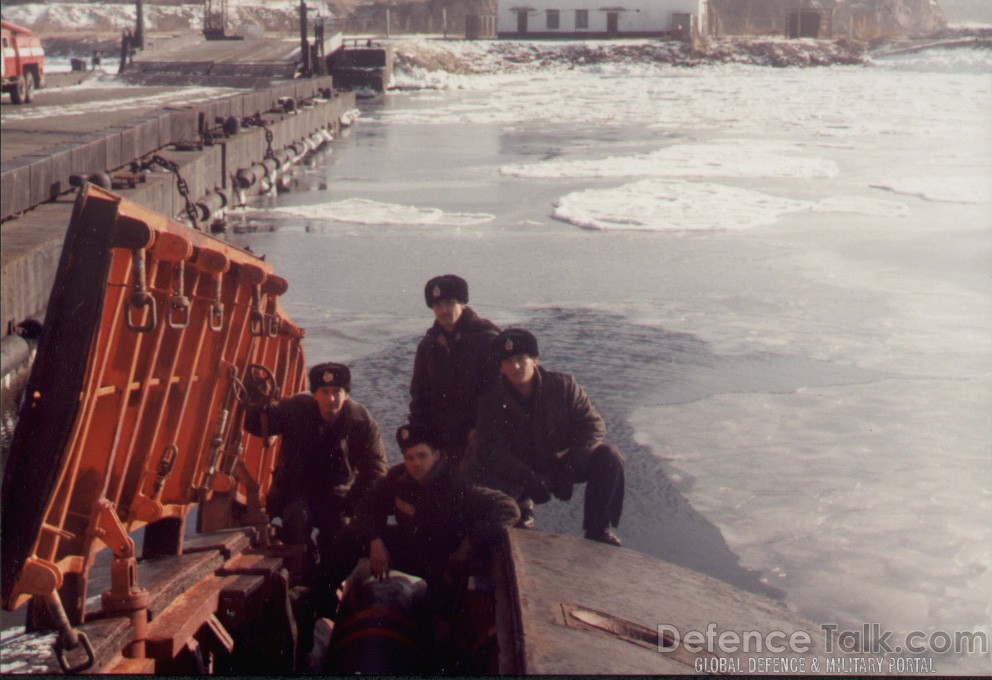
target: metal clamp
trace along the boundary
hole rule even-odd
[[[267,333],[269,337],[274,338],[279,335],[280,327],[281,323],[279,317],[273,315],[268,317],[267,318]]]
[[[251,336],[258,337],[264,335],[265,325],[265,318],[261,310],[261,296],[260,285],[253,286],[251,309],[249,316],[249,331]]]
[[[152,331],[157,324],[156,307],[154,297],[147,291],[144,258],[144,249],[133,249],[132,254],[132,273],[134,282],[132,291],[128,299],[125,319],[127,328],[133,332],[143,333]],[[149,309],[144,323],[139,324],[132,321],[132,311],[141,309],[146,307]]]
[[[162,491],[167,480],[171,474],[173,468],[178,457],[179,450],[177,444],[171,443],[166,446],[159,463],[156,473],[156,478],[152,498],[157,500]]]
[[[184,295],[184,283],[185,273],[184,261],[179,261],[176,266],[173,293],[168,300],[168,312],[167,319],[169,327],[173,329],[182,329],[187,327],[190,320],[190,299]]]
[[[215,289],[215,300],[211,301],[209,312],[209,329],[218,333],[223,328],[224,304],[221,300],[222,292],[222,275],[218,274],[216,278]]]

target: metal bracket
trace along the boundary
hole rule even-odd
[[[173,289],[173,295],[169,297],[167,319],[169,327],[173,329],[182,329],[188,326],[190,318],[190,299],[184,295],[185,263],[181,259],[175,266]]]
[[[154,298],[148,291],[146,282],[145,255],[144,249],[132,249],[132,268],[133,288],[127,302],[127,308],[125,321],[128,329],[133,332],[144,333],[152,331],[157,324],[156,306]],[[139,324],[132,320],[132,310],[139,310],[145,307],[149,308],[145,321]]]

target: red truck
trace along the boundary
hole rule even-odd
[[[44,63],[44,50],[39,39],[27,29],[4,20],[1,21],[3,58],[2,63],[2,91],[10,93],[12,104],[28,103],[33,100],[35,89],[44,87],[45,82]]]

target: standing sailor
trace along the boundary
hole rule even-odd
[[[490,382],[495,371],[488,362],[490,342],[500,330],[489,321],[479,317],[468,305],[468,283],[458,275],[446,274],[429,279],[425,287],[425,301],[434,313],[435,322],[418,345],[410,388],[411,397],[409,421],[412,426],[430,429],[438,435],[437,444],[456,465],[461,461],[473,437],[478,397]]]
[[[521,527],[534,526],[533,505],[549,501],[552,495],[564,501],[571,500],[574,483],[586,483],[583,526],[586,538],[617,546],[622,544],[610,529],[618,525],[622,511],[624,494],[624,459],[620,452],[603,442],[606,431],[605,424],[584,391],[570,375],[549,371],[538,365],[538,345],[535,337],[524,329],[510,329],[500,334],[492,343],[494,359],[499,363],[499,378],[487,393],[481,396],[477,421],[479,445],[473,453],[472,468],[480,483],[499,489],[517,498],[521,508]]]

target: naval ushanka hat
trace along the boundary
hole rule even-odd
[[[426,427],[406,424],[400,427],[396,433],[396,439],[401,451],[404,451],[421,443],[425,443],[432,447],[435,447],[433,433],[430,429]]]
[[[428,307],[432,307],[436,302],[444,300],[455,300],[463,304],[467,304],[469,299],[468,284],[463,278],[452,274],[445,274],[430,279],[425,286],[425,300]]]
[[[316,392],[317,388],[328,386],[342,387],[348,392],[350,392],[351,377],[350,370],[346,365],[338,363],[326,362],[314,366],[310,369],[308,374],[311,392]]]
[[[511,328],[504,331],[492,340],[492,353],[496,361],[500,362],[508,358],[522,354],[526,354],[534,358],[539,356],[537,339],[533,334],[524,329]]]

